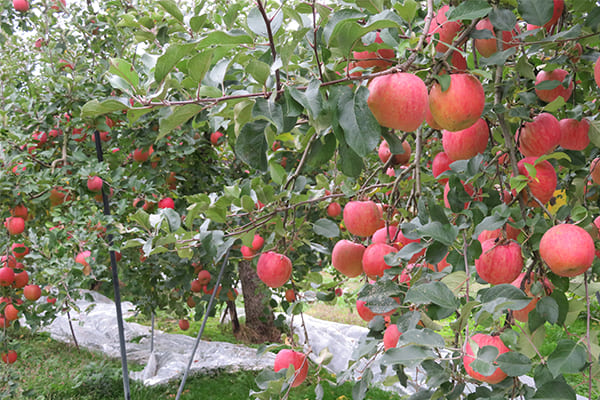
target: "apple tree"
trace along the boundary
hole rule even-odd
[[[584,384],[576,389],[590,398],[599,395],[593,383],[598,374],[597,285],[598,263],[595,253],[600,175],[596,167],[600,141],[595,103],[600,79],[598,28],[600,20],[595,1],[529,0],[484,1],[308,1],[296,4],[259,0],[185,3],[167,0],[132,4],[42,5],[24,14],[10,10],[3,13],[3,75],[22,79],[3,79],[1,203],[4,218],[22,202],[36,213],[27,223],[26,244],[40,280],[61,296],[61,307],[68,307],[78,288],[108,280],[107,245],[102,227],[107,225],[128,266],[121,273],[123,288],[145,313],[166,306],[182,317],[193,307],[199,319],[213,289],[221,300],[232,302],[240,282],[248,319],[260,324],[257,339],[273,340],[286,318],[273,316],[274,309],[298,316],[305,308],[300,292],[316,289],[319,300],[332,301],[348,279],[359,279],[363,287],[356,294],[357,313],[369,323],[369,334],[357,345],[355,361],[337,381],[355,380],[354,398],[366,398],[375,371],[388,370],[400,387],[412,387],[417,398],[575,398],[575,385],[564,375],[575,374]],[[259,375],[256,398],[284,397],[304,379],[312,347],[289,338],[296,352],[281,351],[273,371]],[[111,186],[113,217],[104,217],[86,184],[95,175]],[[82,137],[97,130],[105,133],[105,162],[96,162],[93,141]],[[1,238],[8,259],[20,220],[7,221],[7,233]],[[551,350],[540,349],[551,326],[565,332]],[[89,248],[91,265],[75,262],[75,255]],[[224,261],[222,287],[213,287]],[[578,318],[585,321],[583,330],[572,329]],[[3,289],[7,298],[20,288]],[[32,46],[19,53],[23,39]],[[327,357],[312,357],[322,367]],[[323,271],[335,278],[323,281]]]

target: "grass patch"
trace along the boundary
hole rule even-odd
[[[24,330],[20,334],[19,360],[13,365],[0,368],[0,398],[16,400],[28,399],[49,400],[110,400],[123,398],[120,361],[108,358],[103,355],[85,350],[78,350],[73,346],[54,341],[45,334],[34,335]],[[188,379],[182,399],[188,400],[199,399],[237,400],[249,397],[250,390],[259,390],[254,381],[258,372],[243,371],[234,374],[224,373],[208,376],[195,375]],[[167,385],[152,387],[145,387],[139,383],[131,380],[131,398],[135,400],[142,399],[174,399],[177,392],[180,381],[175,381]],[[331,400],[352,399],[352,384],[346,383],[338,387],[323,383],[325,392],[324,399]],[[300,400],[314,398],[314,389],[318,379],[310,375],[305,383],[291,391],[290,400]],[[396,395],[373,388],[367,396],[371,399],[399,399]],[[142,369],[140,365],[133,364],[128,367],[133,370]],[[322,378],[335,380],[332,376],[323,373]]]

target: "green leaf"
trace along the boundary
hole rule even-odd
[[[214,53],[211,51],[202,51],[197,54],[189,60],[188,65],[188,70],[190,77],[199,83],[203,80],[211,65]]]
[[[246,44],[252,44],[253,42],[252,38],[248,35],[238,32],[234,33],[230,33],[217,30],[210,33],[203,39],[197,44],[201,47],[199,48],[204,48],[209,47],[215,45],[221,45],[219,46],[227,45],[231,46],[235,45]]]
[[[485,230],[492,231],[501,228],[506,224],[507,218],[501,216],[497,214],[493,214],[493,215],[485,217],[476,227],[472,236],[473,239],[477,239],[480,234]]]
[[[405,21],[410,22],[414,19],[419,8],[419,4],[414,0],[405,0],[403,5],[398,2],[393,6],[397,12]]]
[[[470,365],[473,370],[478,373],[484,376],[488,376],[492,375],[496,371],[497,367],[494,362],[498,356],[499,351],[497,347],[493,346],[486,345],[478,349],[476,354],[476,358],[472,361]],[[476,346],[476,344],[472,343],[471,344],[472,347]]]
[[[413,344],[430,347],[444,347],[445,343],[444,338],[439,334],[430,329],[427,328],[423,329],[412,329],[402,333],[399,339],[398,344],[400,346],[411,344]]]
[[[111,99],[100,102],[95,99],[89,101],[82,107],[81,112],[81,118],[94,118],[101,115],[124,110],[129,109],[128,105],[125,104],[117,100],[113,100]]]
[[[433,221],[418,229],[419,236],[429,237],[447,246],[451,246],[457,238],[458,234],[458,229],[455,225],[449,224],[443,224],[437,221]]]
[[[549,296],[545,296],[540,299],[536,305],[536,309],[539,315],[551,324],[555,324],[557,322],[559,314],[559,307],[555,299]]]
[[[532,399],[541,400],[576,400],[577,396],[573,388],[563,381],[555,381],[557,380],[546,383],[540,387],[538,389]]]
[[[326,163],[332,158],[335,153],[337,143],[334,133],[329,133],[322,137],[317,140],[312,144],[308,154],[306,164],[314,168],[318,168]]]
[[[558,96],[557,98],[543,107],[543,110],[547,112],[554,112],[558,110],[563,107],[566,103],[566,102],[562,96]]]
[[[267,26],[263,17],[258,7],[253,7],[248,14],[247,19],[247,24],[251,31],[257,35],[267,38],[268,36]],[[277,10],[275,15],[271,14],[267,16],[270,21],[271,29],[273,36],[279,30],[283,22],[284,13],[278,10]]]
[[[382,364],[387,365],[401,364],[409,367],[413,367],[420,364],[423,361],[429,359],[434,359],[435,355],[432,350],[433,349],[417,345],[410,345],[401,347],[391,348],[386,351],[381,358]]]
[[[181,217],[175,210],[168,208],[160,210],[162,214],[164,214],[167,220],[170,230],[170,232],[174,232],[178,230],[180,228],[181,224]]]
[[[374,284],[365,285],[360,291],[358,296],[358,300],[365,301],[368,308],[375,313],[382,314],[396,309],[399,305],[392,297],[399,295],[399,288],[397,284],[389,280],[384,281],[378,281]]]
[[[383,0],[356,0],[356,4],[358,7],[366,9],[369,12],[375,14],[382,11],[383,7],[384,7]]]
[[[497,361],[498,365],[507,375],[512,377],[524,375],[530,371],[532,367],[531,361],[528,357],[523,354],[513,351],[509,351],[511,352],[504,353],[498,356]]]
[[[168,47],[164,54],[159,57],[156,63],[154,75],[155,81],[159,83],[163,81],[166,76],[181,59],[195,50],[197,44],[176,44]]]
[[[389,148],[392,154],[404,154],[404,148],[401,141],[399,136],[389,132],[388,130],[384,129],[382,131],[381,129],[381,134],[389,145]]]
[[[193,31],[197,33],[199,32],[206,22],[208,15],[206,14],[202,14],[204,15],[196,16],[190,18],[190,26]]]
[[[548,356],[547,365],[554,378],[562,374],[573,374],[578,373],[583,369],[587,362],[587,353],[585,347],[568,339],[564,339],[559,341],[555,350]]]
[[[269,163],[269,170],[272,180],[279,185],[283,185],[286,175],[287,177],[287,173],[286,170],[282,167],[280,163],[274,160],[270,160]]]
[[[265,85],[266,82],[270,74],[270,66],[264,62],[254,59],[252,59],[246,67],[246,71],[260,84]]]
[[[551,90],[556,88],[561,85],[561,82],[557,80],[545,80],[535,85],[535,89],[540,90]]]
[[[548,22],[549,22],[552,17],[554,8],[553,0],[518,0],[518,12],[525,21],[533,25],[542,26]]]
[[[442,261],[448,253],[448,246],[445,245],[437,241],[435,241],[428,246],[425,255],[425,259],[427,262],[435,265]]]
[[[316,234],[323,236],[327,238],[331,238],[338,237],[340,233],[338,225],[334,222],[326,218],[322,218],[318,220],[313,224],[313,229]]]
[[[526,55],[520,57],[519,58],[516,65],[516,70],[519,74],[520,75],[526,78],[534,80],[535,78],[534,67],[530,64]]]
[[[182,106],[176,106],[171,114],[163,118],[159,119],[159,127],[160,125],[159,134],[156,139],[157,141],[165,136],[174,129],[179,126],[183,124],[193,117],[201,111],[202,111],[202,106],[194,104],[187,104]]]
[[[494,8],[490,11],[489,18],[490,21],[494,27],[502,31],[512,31],[517,23],[517,19],[513,12],[507,9]]]
[[[459,302],[450,289],[442,282],[431,282],[420,285],[413,286],[408,290],[404,302],[418,304],[435,304],[444,308],[451,308],[455,309],[459,307]]]
[[[172,0],[161,0],[157,2],[170,14],[179,21],[183,23],[183,15],[179,9],[176,3]]]
[[[264,131],[267,126],[268,122],[263,120],[259,120],[245,124],[240,133],[235,144],[235,153],[240,160],[254,168],[264,171],[268,168],[266,153],[268,146],[265,137]]]
[[[447,15],[448,21],[465,20],[470,20],[487,16],[492,9],[487,0],[469,0],[460,4],[455,8]]]
[[[252,110],[252,117],[256,119],[265,119],[270,122],[274,125],[276,129],[278,134],[283,133],[284,129],[284,117],[283,110],[280,104],[276,103],[273,98],[267,99],[261,98],[257,98],[255,102],[254,106]]]
[[[138,91],[139,79],[138,75],[136,71],[130,63],[124,60],[117,58],[112,58],[109,62],[109,73],[114,74],[118,76],[124,80],[133,89],[133,93]]]
[[[378,142],[381,132],[381,127],[373,116],[367,104],[367,99],[369,95],[368,89],[364,87],[360,87],[358,91],[354,93],[340,97],[338,105],[339,119],[340,125],[344,131],[345,138],[348,144],[358,155],[363,157],[372,153]]]
[[[523,291],[510,284],[501,284],[485,289],[479,290],[480,300],[482,303],[481,311],[486,311],[496,316],[507,309],[518,310],[522,309],[528,305],[531,300]]]
[[[513,47],[503,51],[498,51],[494,53],[494,54],[487,58],[485,57],[481,57],[481,65],[491,66],[494,65],[504,65],[507,59],[514,55],[516,53],[516,49],[517,48]]]

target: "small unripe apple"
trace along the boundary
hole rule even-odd
[[[482,85],[478,79],[469,74],[452,74],[450,84],[446,91],[443,91],[439,83],[435,82],[430,90],[429,99],[429,105],[432,116],[436,123],[444,129],[451,131],[457,131],[468,128],[480,119],[485,105],[485,94]]]
[[[427,105],[428,101],[427,88],[421,78],[413,74],[407,73],[395,73],[376,77],[369,84],[369,95],[367,101],[368,106],[380,125],[390,128],[409,132],[417,129],[425,119]]]
[[[393,252],[397,252],[396,248],[386,244],[374,243],[367,247],[363,254],[362,261],[363,270],[367,276],[373,279],[377,276],[382,278],[385,270],[391,268],[384,260],[384,256]]]
[[[536,86],[545,81],[557,81],[561,83],[554,89],[534,89],[537,95],[543,102],[550,103],[560,96],[564,99],[565,103],[569,99],[572,93],[574,86],[572,80],[566,89],[562,84],[568,74],[568,71],[558,68],[552,71],[541,71],[537,74],[535,84]]]
[[[442,135],[442,142],[444,151],[449,158],[453,160],[466,160],[471,158],[478,154],[485,153],[489,139],[489,127],[484,119],[480,119],[468,128],[458,131],[451,131],[443,130]]]
[[[524,264],[520,245],[512,240],[506,241],[496,241],[496,239],[488,239],[481,244],[482,252],[479,258],[475,261],[475,265],[477,272],[482,279],[491,284],[507,284],[513,282],[521,272]]]
[[[326,211],[328,216],[334,218],[338,217],[341,213],[342,209],[339,203],[335,202],[331,202],[327,207],[327,211]]]
[[[364,237],[371,236],[375,231],[381,227],[383,220],[381,211],[375,202],[371,201],[350,201],[345,205],[343,212],[343,219],[346,229],[353,235]]]
[[[103,180],[98,176],[92,176],[94,177],[89,177],[87,181],[87,186],[90,191],[95,192],[99,192],[102,190]]]
[[[342,274],[349,277],[355,277],[363,273],[362,258],[366,247],[359,243],[355,243],[348,240],[342,239],[336,243],[332,251],[332,265]]]
[[[23,232],[25,228],[25,222],[23,218],[19,217],[7,217],[4,224],[7,229],[9,234],[12,235],[17,235],[23,233]]]
[[[289,258],[284,255],[271,251],[269,251],[260,255],[257,265],[257,275],[266,285],[272,288],[276,288],[281,286],[287,282],[290,278],[292,273],[292,264]]]
[[[563,119],[559,121],[560,135],[559,145],[564,148],[570,150],[582,151],[589,145],[590,141],[588,134],[590,125],[588,120],[584,118],[580,121],[569,118],[567,119]]]
[[[499,366],[492,375],[486,376],[474,371],[470,364],[475,360],[476,357],[470,342],[472,341],[477,345],[480,350],[486,346],[492,346],[498,349],[498,355],[503,354],[510,351],[510,350],[502,341],[499,336],[493,336],[479,333],[472,336],[466,344],[465,349],[465,354],[463,357],[463,364],[468,375],[477,380],[493,384],[499,383],[505,379],[507,375]]]
[[[576,225],[570,224],[561,224],[552,227],[544,233],[540,241],[539,248],[540,256],[552,271],[557,275],[565,277],[573,277],[584,273],[590,268],[595,256],[595,248],[593,239],[586,230]]]
[[[37,301],[41,296],[41,289],[39,285],[26,285],[23,290],[23,294],[26,299],[32,301]]]
[[[391,348],[396,348],[401,333],[398,328],[396,324],[390,324],[385,330],[383,335],[383,339],[384,349],[387,350]]]
[[[185,331],[189,329],[190,325],[189,321],[186,319],[180,319],[178,322],[178,324],[181,330]]]
[[[294,369],[294,377],[291,386],[296,387],[302,384],[306,378],[308,373],[308,360],[305,354],[288,349],[285,349],[278,352],[274,361],[274,371],[278,372],[283,369],[286,369],[293,365]]]

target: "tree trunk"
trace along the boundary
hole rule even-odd
[[[266,285],[260,281],[250,261],[243,260],[238,263],[239,275],[244,299],[245,315],[245,329],[243,333],[247,340],[253,343],[275,342],[280,340],[280,331],[275,327],[273,311],[269,305],[270,299],[270,292]]]

